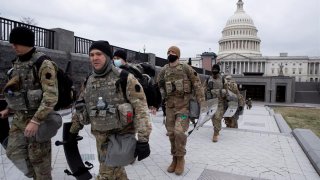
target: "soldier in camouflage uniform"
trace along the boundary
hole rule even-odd
[[[25,27],[17,27],[12,30],[10,36],[10,42],[12,45],[18,56],[13,63],[13,70],[11,76],[12,77],[4,88],[4,93],[8,105],[7,109],[0,112],[1,116],[6,116],[11,110],[14,114],[10,132],[9,131],[8,145],[6,151],[8,157],[18,169],[22,171],[27,177],[42,180],[52,179],[51,172],[51,140],[40,143],[35,141],[35,134],[37,133],[40,123],[45,120],[47,116],[53,109],[58,100],[58,89],[56,73],[57,73],[57,68],[53,62],[49,60],[44,60],[39,70],[35,69],[33,64],[43,53],[38,52],[34,46],[34,33],[29,29]]]
[[[243,97],[240,92],[236,83],[229,74],[225,79],[226,79],[225,81],[224,88],[230,91],[236,95],[238,99],[238,108],[235,114],[231,117],[225,117],[224,119],[227,127],[232,128],[238,128],[238,123],[239,115],[242,113],[245,102]]]
[[[179,59],[180,55],[180,51],[178,47],[173,46],[168,49],[167,53],[169,64],[167,64],[163,67],[159,73],[157,81],[159,85],[162,97],[166,99],[166,120],[165,124],[169,138],[171,146],[171,153],[173,157],[173,160],[167,171],[171,173],[174,172],[178,175],[182,174],[184,170],[184,166],[185,162],[184,157],[186,154],[187,131],[189,127],[189,102],[192,96],[192,88],[194,88],[196,93],[196,98],[201,107],[204,108],[204,97],[203,90],[201,86],[201,82],[198,75],[189,65],[180,63]]]
[[[89,50],[89,56],[93,68],[93,72],[88,78],[83,88],[76,105],[77,110],[72,119],[72,125],[70,131],[72,138],[85,125],[91,123],[91,133],[95,136],[98,154],[98,158],[100,163],[99,172],[97,179],[102,180],[119,179],[123,180],[128,179],[124,167],[112,167],[105,163],[107,153],[108,137],[113,134],[131,134],[138,133],[138,141],[136,147],[136,153],[139,161],[149,156],[150,150],[148,142],[151,129],[150,119],[145,95],[141,86],[136,78],[131,74],[129,74],[124,70],[115,67],[111,58],[112,56],[111,47],[107,41],[96,41],[91,46]],[[121,114],[120,109],[123,105],[130,106],[133,111],[133,117],[127,114]],[[105,107],[99,110],[97,102],[100,97],[105,103]],[[126,87],[124,87],[118,82],[126,80]],[[127,80],[121,77],[127,73]]]
[[[217,63],[212,66],[212,75],[206,82],[204,86],[205,88],[204,87],[206,94],[206,99],[217,98],[218,98],[218,106],[217,110],[212,118],[212,122],[214,127],[214,132],[212,140],[213,142],[217,142],[218,140],[219,133],[221,129],[221,122],[226,109],[225,110],[226,98],[226,91],[224,88],[224,81],[222,76],[220,73],[220,67]]]

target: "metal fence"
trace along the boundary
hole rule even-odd
[[[120,49],[125,51],[127,54],[127,61],[131,63],[137,63],[144,62],[148,62],[148,54],[143,53],[119,47],[111,45],[112,52],[116,52],[115,51]],[[91,45],[94,41],[92,40],[87,39],[75,36],[75,53],[88,54],[89,54],[89,49]]]
[[[9,41],[10,33],[13,28],[22,26],[31,29],[35,34],[35,46],[49,48],[49,49],[53,49],[54,47],[54,31],[31,25],[20,22],[15,21],[0,17],[0,40],[7,41]]]

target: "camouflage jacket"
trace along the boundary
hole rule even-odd
[[[133,126],[125,127],[122,129],[115,131],[112,130],[105,133],[131,133],[138,132],[138,141],[145,142],[149,140],[149,136],[151,132],[152,127],[151,126],[148,108],[145,95],[143,89],[136,78],[131,74],[129,74],[127,79],[126,94],[127,99],[132,106],[134,111]],[[72,121],[73,122],[70,131],[72,133],[77,133],[82,127],[82,126],[87,124],[92,123],[92,119],[88,118],[88,113],[89,112],[85,111],[81,114],[77,113],[73,114]],[[114,74],[111,75],[117,78],[111,82],[117,82],[120,78],[120,69],[116,68],[112,65],[113,70],[109,72],[106,76],[111,76],[110,72]],[[88,95],[86,91],[87,87],[86,83],[81,89],[80,95],[78,101],[84,100]],[[114,93],[119,93],[123,96],[122,86],[119,86],[120,90],[119,90]],[[96,77],[92,75],[87,79],[97,79],[102,77]],[[110,84],[110,86],[116,86],[116,84]],[[107,102],[111,104],[114,102]],[[84,102],[87,103],[93,103],[91,102]],[[96,131],[93,128],[92,131]],[[100,87],[95,87],[98,88]]]
[[[15,94],[15,92],[24,91],[28,93],[30,91],[39,89],[42,93],[39,103],[35,103],[36,107],[31,108],[31,112],[27,106],[28,110],[24,112],[20,111],[13,112],[21,119],[27,120],[31,117],[36,121],[40,122],[45,120],[49,112],[53,111],[53,109],[58,100],[58,91],[57,72],[57,68],[53,61],[48,60],[44,60],[40,67],[38,71],[32,71],[33,64],[42,53],[38,52],[34,49],[29,52],[31,56],[30,56],[29,60],[24,59],[23,61],[18,57],[13,63],[13,70],[11,76],[12,77],[7,84],[4,89],[4,93],[11,88],[10,86],[18,88],[13,90]],[[26,70],[29,65],[30,70]],[[10,104],[8,101],[8,105],[10,109]]]

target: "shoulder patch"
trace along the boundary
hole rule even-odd
[[[136,83],[135,88],[136,92],[140,92],[141,91],[141,87],[137,84]]]

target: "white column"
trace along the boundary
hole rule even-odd
[[[314,61],[313,65],[314,63],[313,69],[314,69],[313,73],[315,76],[316,63]]]
[[[262,67],[262,61],[260,64],[260,71],[263,72]]]

